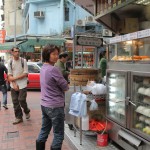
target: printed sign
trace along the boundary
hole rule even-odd
[[[109,42],[111,43],[109,44],[114,43],[121,42],[122,38],[121,36],[115,36],[117,37],[110,38]]]
[[[130,39],[130,34],[124,34],[126,35],[122,35],[122,41],[129,41]]]
[[[150,36],[150,29],[145,29],[147,30],[138,31],[138,38],[141,38]]]
[[[132,32],[134,33],[130,33],[130,40],[137,39],[137,32]]]
[[[77,45],[88,46],[93,46],[98,47],[102,46],[103,42],[103,39],[101,38],[94,37],[80,36],[76,36],[76,43]]]
[[[0,30],[0,43],[5,43],[5,41],[6,31],[4,30]]]

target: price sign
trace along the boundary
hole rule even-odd
[[[117,36],[115,37],[114,37],[110,39],[110,43],[114,43],[121,42],[121,38],[122,40],[121,36]]]
[[[150,36],[150,29],[145,30],[139,31],[138,32],[138,38],[141,38]]]
[[[135,33],[130,33],[130,40],[137,39],[137,32],[133,32]]]
[[[130,34],[124,34],[126,35],[122,35],[122,41],[129,41],[130,39]]]

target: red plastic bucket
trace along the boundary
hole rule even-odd
[[[97,144],[98,146],[102,146],[103,147],[108,145],[108,134],[104,133],[106,134],[97,134]]]

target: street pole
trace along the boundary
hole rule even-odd
[[[17,6],[16,0],[15,0],[14,5],[15,5],[14,8],[15,9],[14,12],[14,46],[16,46],[16,4]]]
[[[75,69],[75,61],[76,47],[76,41],[75,37],[76,33],[76,24],[75,26],[76,22],[76,5],[74,2],[74,19],[73,32],[73,69]]]
[[[73,27],[73,69],[75,69],[75,61],[76,47],[76,41],[75,36],[76,28],[74,24]]]

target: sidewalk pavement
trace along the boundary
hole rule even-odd
[[[2,107],[1,106],[0,115],[0,150],[34,150],[36,149],[35,144],[35,142],[41,127],[41,120],[40,99],[40,92],[38,91],[34,92],[32,91],[28,91],[27,101],[30,109],[31,109],[31,118],[28,120],[25,119],[25,114],[23,117],[24,122],[16,125],[11,124],[15,119],[14,115],[13,108],[10,95],[10,92],[8,92],[8,110],[6,110]],[[65,125],[65,139],[63,143],[62,150],[122,150],[111,143],[110,142],[108,146],[104,147],[97,146],[96,140],[96,136],[81,136],[83,137],[82,141],[82,145],[80,145],[80,136],[78,131],[76,134],[76,138],[74,135],[74,131],[69,129],[68,125]],[[50,150],[50,145],[52,141],[53,135],[51,132],[46,143],[46,150]],[[2,94],[0,94],[0,101],[2,98]]]
[[[34,99],[38,102],[36,103],[35,104],[34,100],[29,102],[29,106],[31,110],[31,118],[28,120],[25,119],[25,114],[23,117],[24,122],[16,125],[13,125],[12,123],[15,118],[14,115],[13,107],[11,101],[12,100],[9,100],[8,105],[8,110],[5,110],[5,109],[1,107],[0,114],[0,150],[34,150],[36,149],[35,144],[35,142],[41,127],[41,112],[39,104],[39,102],[36,98]],[[46,143],[46,150],[50,150],[50,145],[52,141],[53,135],[53,133],[50,133],[49,137]],[[62,148],[62,150],[72,150],[66,141],[64,140]],[[8,97],[10,98],[10,92]]]

